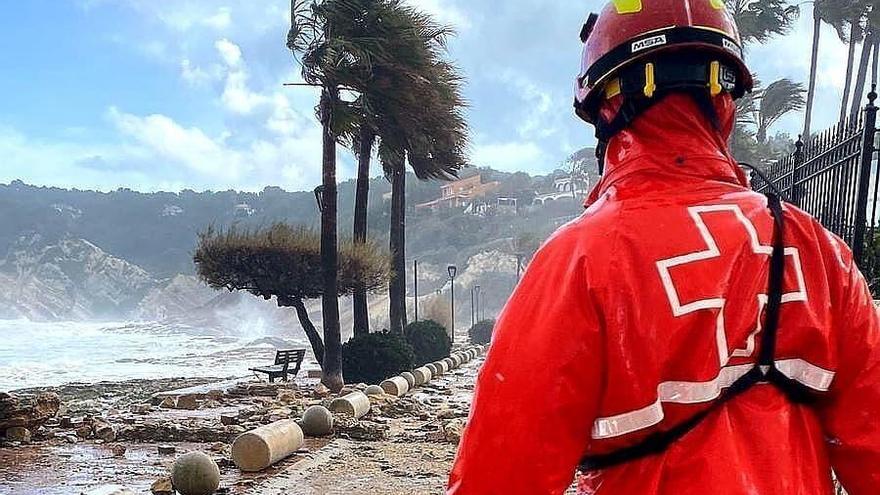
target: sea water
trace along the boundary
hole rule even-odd
[[[25,320],[0,320],[0,391],[42,386],[54,386],[74,382],[92,382],[177,377],[235,377],[249,375],[248,367],[271,364],[275,348],[309,347],[303,335],[272,336],[182,325],[150,322],[33,322]]]

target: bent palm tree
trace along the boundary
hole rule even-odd
[[[799,7],[795,5],[789,5],[783,0],[726,0],[726,5],[728,10],[734,18],[739,29],[741,38],[744,44],[763,43],[773,36],[787,34],[799,15]]]
[[[773,82],[761,91],[759,100],[755,114],[755,122],[757,126],[756,140],[760,143],[765,144],[769,128],[782,117],[788,113],[801,110],[805,104],[804,93],[806,92],[802,84],[784,78]]]
[[[324,358],[322,364],[322,383],[335,392],[343,388],[341,333],[339,317],[338,291],[336,143],[355,132],[355,114],[351,105],[339,99],[340,88],[356,89],[363,87],[363,69],[372,59],[382,55],[376,39],[369,33],[359,29],[358,17],[352,16],[353,0],[291,0],[291,27],[286,44],[290,50],[301,57],[302,76],[306,83],[321,88],[318,116],[322,126],[322,198],[321,221],[321,251],[323,286],[322,306],[324,342]]]

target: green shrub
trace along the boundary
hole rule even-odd
[[[404,332],[407,340],[414,350],[415,360],[415,365],[419,366],[448,357],[450,354],[452,344],[445,328],[437,322],[430,320],[424,320],[411,323],[405,327]]]
[[[377,332],[368,334],[351,339],[343,345],[343,375],[347,383],[362,383],[377,384],[390,377],[413,368],[414,364],[414,354],[411,346],[401,334],[384,332]]]
[[[490,343],[495,325],[495,320],[489,319],[490,320],[485,320],[475,323],[469,330],[470,343],[478,345]]]

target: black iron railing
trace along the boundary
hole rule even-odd
[[[798,141],[794,152],[771,167],[764,177],[753,175],[752,184],[755,191],[766,192],[776,189],[790,201],[815,217],[827,228],[843,239],[852,249],[857,262],[874,287],[880,274],[877,258],[880,250],[875,247],[875,232],[877,228],[878,200],[878,177],[875,153],[877,107],[875,103],[877,94],[873,88],[868,97],[868,104],[861,112],[829,129],[811,136],[804,142]]]

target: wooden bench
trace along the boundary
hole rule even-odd
[[[306,352],[306,349],[292,349],[288,350],[277,350],[274,364],[270,366],[257,367],[248,369],[256,373],[264,373],[268,375],[269,381],[272,384],[276,378],[281,377],[284,381],[288,381],[288,374],[292,374],[295,378],[299,371]]]

